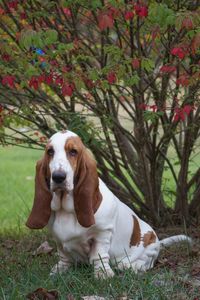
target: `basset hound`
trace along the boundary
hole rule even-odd
[[[94,275],[98,278],[112,277],[114,273],[110,265],[114,264],[118,269],[132,268],[136,273],[139,271],[145,271],[152,268],[162,245],[168,245],[185,240],[190,243],[190,238],[184,235],[173,236],[160,241],[152,228],[147,223],[142,220],[127,206],[123,203],[113,194],[102,180],[98,177],[96,163],[91,153],[84,145],[79,137],[74,133],[67,130],[53,135],[47,144],[43,158],[37,162],[35,181],[35,196],[32,210],[26,224],[30,229],[40,229],[47,225],[56,241],[59,257],[58,263],[52,268],[51,273],[62,272],[66,270],[75,262],[88,262],[94,266]]]

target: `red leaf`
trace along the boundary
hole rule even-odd
[[[101,13],[98,17],[98,25],[101,31],[102,31],[108,28],[112,28],[114,24],[114,20],[112,16],[105,13]]]
[[[37,79],[39,84],[40,84],[44,82],[45,82],[45,78],[46,80],[45,75],[46,74],[42,74],[38,76]]]
[[[31,88],[35,88],[33,89],[38,90],[39,86],[38,78],[34,76],[33,75],[29,82],[29,87]]]
[[[72,69],[72,65],[65,65],[67,66],[63,66],[62,69],[63,72],[70,72]]]
[[[185,105],[183,108],[183,112],[187,114],[185,115],[189,115],[192,110],[194,109],[193,106],[188,104],[189,105]]]
[[[138,58],[134,58],[131,63],[133,68],[136,69],[138,69],[140,66],[140,60]]]
[[[6,53],[3,53],[5,54],[1,54],[3,55],[1,56],[3,61],[8,62],[10,61],[10,55]]]
[[[0,8],[0,15],[3,15],[5,12],[3,8],[1,6]]]
[[[138,16],[142,18],[144,17],[144,18],[148,16],[148,7],[144,5],[136,4],[134,7],[135,11]]]
[[[85,81],[84,82],[86,86],[86,87],[90,89],[94,87],[95,85],[93,81],[87,78],[83,80]]]
[[[160,69],[160,72],[165,73],[171,73],[175,71],[176,71],[176,67],[174,66],[167,65],[163,65]]]
[[[171,50],[171,54],[178,57],[180,59],[184,59],[185,55],[186,57],[186,52],[180,47],[176,47]]]
[[[63,85],[64,80],[63,80],[62,76],[58,75],[56,75],[55,82],[55,84],[59,85]]]
[[[173,121],[176,122],[178,122],[180,118],[179,114],[179,110],[176,109],[176,113],[175,113]]]
[[[182,23],[181,27],[186,29],[189,30],[193,29],[194,25],[192,19],[190,17],[186,17],[182,22]]]
[[[18,5],[18,1],[16,0],[12,0],[14,1],[9,1],[8,4],[8,6],[10,9],[17,10]]]
[[[189,84],[189,79],[187,75],[183,74],[178,77],[180,78],[177,78],[176,83],[178,85],[184,86],[188,86]]]
[[[54,75],[50,74],[45,76],[45,80],[46,84],[51,85],[53,81],[53,76]]]
[[[67,96],[71,97],[74,91],[75,87],[73,83],[69,83],[65,82],[62,87],[62,92],[63,96]]]
[[[111,71],[111,72],[107,74],[107,79],[110,85],[111,84],[112,84],[116,82],[117,78],[115,72]]]
[[[65,14],[66,15],[70,17],[72,14],[71,15],[71,10],[69,8],[65,7],[64,9],[63,7],[63,11]]]
[[[156,112],[158,108],[157,105],[153,104],[155,105],[150,105],[150,110],[151,108],[153,112]]]
[[[134,12],[132,11],[127,11],[124,16],[125,18],[125,20],[131,20],[134,16]]]
[[[20,15],[20,19],[23,20],[27,19],[27,17],[26,12],[21,12]]]
[[[58,60],[53,59],[55,60],[51,60],[49,63],[53,66],[58,67],[59,65],[57,61]]]
[[[108,8],[107,14],[114,19],[119,15],[119,9],[117,9],[117,8],[110,5]]]
[[[177,107],[176,109],[175,107],[175,113],[173,121],[174,119],[174,122],[176,122],[180,120],[180,121],[184,121],[186,117],[187,116],[188,116],[193,109],[193,106],[188,104],[189,105],[186,105],[182,108]]]
[[[2,80],[2,85],[6,86],[4,85],[6,85],[10,87],[10,88],[14,88],[15,86],[15,82],[14,84],[15,78],[15,76],[11,75],[7,75],[3,77]]]
[[[139,105],[139,109],[144,110],[145,111],[148,107],[148,105],[143,103],[142,103]]]

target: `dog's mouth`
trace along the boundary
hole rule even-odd
[[[67,192],[69,192],[65,186],[54,186],[51,188],[52,192],[69,193]]]
[[[50,183],[50,188],[51,192],[60,193],[69,194],[72,190],[72,188],[70,184],[67,184],[69,183],[65,181],[61,183],[56,183],[52,181]]]

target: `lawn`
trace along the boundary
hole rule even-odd
[[[162,251],[158,261],[154,269],[144,274],[135,275],[130,270],[122,273],[116,271],[116,275],[113,279],[105,280],[98,280],[94,279],[91,267],[85,266],[76,266],[65,274],[50,278],[49,273],[51,268],[57,260],[55,243],[48,235],[45,230],[39,231],[33,231],[26,229],[24,224],[32,204],[34,189],[34,175],[35,163],[42,155],[41,151],[24,149],[13,147],[0,148],[1,161],[0,168],[1,179],[0,184],[0,217],[1,221],[0,238],[0,299],[8,300],[17,300],[26,299],[26,295],[40,288],[51,290],[59,294],[59,299],[78,300],[85,296],[96,295],[105,299],[123,300],[130,299],[138,300],[167,299],[183,300],[187,299],[198,300],[200,293],[200,265],[199,261],[200,253],[200,234],[198,230],[193,228],[189,229],[188,234],[194,237],[194,247],[190,253],[186,245],[178,245]],[[40,244],[47,239],[54,250],[51,254],[32,255]],[[181,228],[169,228],[159,232],[160,237],[185,231]],[[55,298],[34,298],[30,295],[29,299],[57,299]]]
[[[42,151],[15,147],[8,147],[0,148],[0,155],[1,159],[0,166],[0,175],[1,173],[0,188],[1,193],[0,196],[0,209],[1,229],[9,229],[14,227],[20,230],[24,229],[24,223],[32,204],[33,199],[34,187],[34,182],[35,164],[38,159],[42,156]]]

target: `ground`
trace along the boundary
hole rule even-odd
[[[159,258],[153,270],[149,271],[144,274],[138,274],[136,275],[129,270],[125,272],[118,272],[116,269],[116,276],[108,280],[98,280],[93,277],[92,267],[80,265],[76,266],[64,274],[51,278],[49,276],[50,269],[57,260],[56,249],[54,242],[46,231],[38,231],[23,233],[23,235],[18,234],[4,233],[0,238],[0,249],[1,265],[0,280],[1,284],[0,295],[0,299],[11,299],[15,300],[26,299],[27,294],[29,299],[60,299],[77,300],[89,295],[94,295],[108,299],[122,300],[129,299],[141,299],[150,300],[154,299],[193,300],[200,300],[200,231],[195,227],[188,229],[188,234],[193,237],[194,244],[191,250],[185,244],[173,246],[161,251]],[[34,255],[34,252],[42,242],[47,240],[54,250],[49,253]],[[162,237],[174,233],[181,232],[181,228],[165,228],[160,231],[159,236]],[[46,297],[38,296],[37,292],[34,294],[32,293],[39,288],[44,288],[42,290]]]
[[[31,208],[33,199],[35,163],[42,156],[42,152],[14,147],[8,147],[4,148],[0,148],[1,161],[0,168],[1,179],[0,184],[0,218],[1,222],[0,233],[0,299],[7,300],[19,300],[26,299],[26,295],[30,295],[27,299],[57,299],[57,293],[60,299],[75,300],[83,299],[88,300],[90,299],[83,296],[96,295],[104,299],[125,300],[155,300],[169,299],[176,300],[200,300],[200,228],[192,227],[188,229],[175,227],[160,228],[156,230],[159,234],[160,238],[175,234],[186,233],[193,238],[194,243],[191,252],[186,245],[179,245],[165,249],[161,253],[154,269],[144,274],[140,274],[136,275],[129,270],[125,272],[120,272],[116,271],[116,276],[111,279],[103,281],[94,279],[93,275],[92,268],[87,266],[76,266],[66,273],[53,279],[49,277],[50,270],[57,260],[55,243],[48,235],[46,231],[32,231],[25,228],[24,224]],[[33,255],[38,246],[47,240],[54,250],[47,254]],[[44,296],[32,293],[39,288],[44,288],[39,290]],[[94,297],[89,300],[94,300]]]

